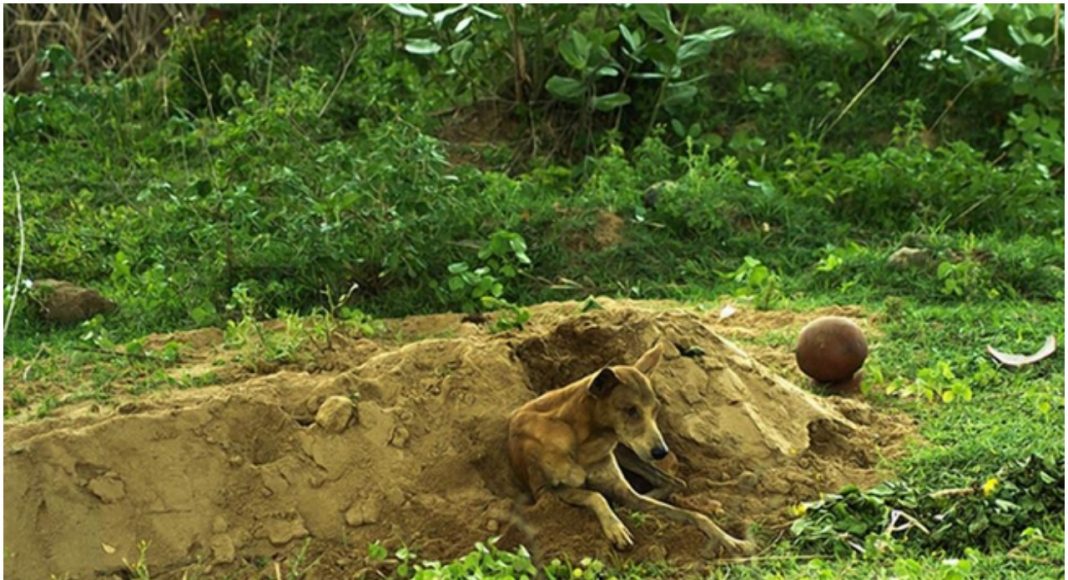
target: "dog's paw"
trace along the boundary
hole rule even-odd
[[[604,532],[615,548],[619,550],[627,550],[634,545],[633,539],[630,530],[621,522],[617,520],[605,527]]]
[[[722,546],[726,554],[737,556],[749,556],[756,552],[756,545],[753,541],[737,539],[727,535],[721,540]]]
[[[699,527],[706,535],[713,544],[725,555],[745,556],[753,554],[756,550],[756,546],[754,542],[748,539],[739,539],[734,537],[727,533],[709,519],[702,518],[698,520]]]

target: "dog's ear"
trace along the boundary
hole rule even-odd
[[[620,380],[610,368],[606,367],[600,370],[593,378],[588,388],[588,392],[593,396],[597,398],[607,396],[616,386],[620,384]]]
[[[643,354],[634,366],[638,370],[643,374],[648,375],[658,366],[662,359],[663,351],[663,343],[659,343]]]

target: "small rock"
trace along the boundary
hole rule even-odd
[[[751,491],[755,489],[759,481],[758,475],[750,471],[743,471],[738,478],[738,487],[743,491]]]
[[[235,454],[228,457],[228,461],[231,466],[240,466],[244,461],[243,457],[239,455]]]
[[[215,561],[219,563],[229,563],[233,561],[236,555],[236,551],[233,540],[227,534],[217,534],[211,538],[211,548]]]
[[[346,429],[353,415],[354,406],[350,398],[340,396],[332,396],[327,398],[319,408],[314,421],[322,428],[327,431],[335,433],[340,433]]]
[[[491,533],[496,533],[499,529],[499,525],[498,521],[494,519],[489,519],[486,524],[486,530]]]
[[[888,264],[894,267],[901,268],[921,266],[927,263],[930,258],[929,252],[927,250],[903,246],[894,252],[888,259]]]
[[[89,319],[98,314],[112,312],[117,305],[93,290],[80,287],[65,281],[50,279],[35,280],[29,295],[37,305],[40,316],[47,321],[59,324],[76,324]]]
[[[138,409],[138,405],[134,402],[130,401],[127,401],[118,406],[117,411],[121,414],[130,414],[134,412]]]
[[[228,530],[228,525],[225,519],[222,515],[217,515],[213,520],[212,528],[215,533],[222,533]]]
[[[347,558],[338,558],[335,562],[336,565],[343,568],[351,564],[352,560],[351,560]]]
[[[356,527],[369,524],[377,523],[381,512],[381,503],[378,498],[372,497],[358,500],[351,506],[346,511],[344,515],[346,523],[351,526]]]
[[[274,545],[283,545],[294,539],[306,537],[309,533],[299,517],[295,519],[278,519],[270,521],[265,527],[269,541]]]
[[[389,442],[393,446],[399,448],[405,448],[410,437],[409,431],[404,426],[397,426],[394,430]]]
[[[112,472],[109,472],[104,475],[90,480],[87,485],[88,489],[104,503],[108,504],[113,503],[125,497],[125,485],[118,475]]]

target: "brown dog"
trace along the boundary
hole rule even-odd
[[[661,361],[663,349],[659,344],[642,355],[635,365],[606,367],[567,386],[544,394],[520,407],[510,418],[508,447],[512,468],[536,498],[548,491],[569,504],[587,507],[595,513],[605,534],[618,549],[625,549],[633,545],[631,533],[609,506],[606,497],[629,508],[658,514],[673,520],[692,523],[710,538],[730,551],[746,553],[752,549],[750,542],[732,538],[704,514],[679,508],[637,493],[624,478],[614,454],[617,444],[622,443],[643,460],[651,463],[668,456],[668,449],[655,420],[660,404],[647,377]]]

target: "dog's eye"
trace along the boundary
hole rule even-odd
[[[635,406],[629,406],[626,411],[627,415],[632,418],[637,418],[641,415],[639,409]]]

